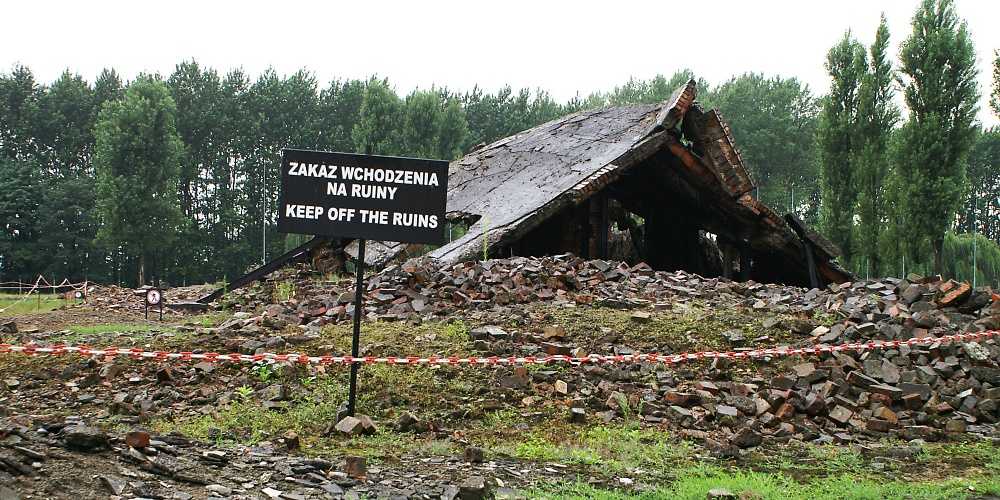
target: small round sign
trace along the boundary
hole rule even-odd
[[[77,299],[82,299],[83,297],[83,292],[79,291],[77,291],[74,293],[74,297]]]
[[[161,291],[154,289],[149,289],[146,294],[146,300],[147,304],[152,305],[158,305],[162,299]]]

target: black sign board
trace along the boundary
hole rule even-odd
[[[448,169],[447,161],[287,149],[283,153],[278,229],[282,232],[332,236],[357,239],[356,284],[353,320],[352,357],[358,358],[360,347],[360,322],[363,311],[365,244],[367,239],[408,243],[444,244],[445,240],[445,221]],[[355,360],[351,365],[347,413],[353,416],[355,412],[359,361]]]
[[[448,167],[447,161],[285,149],[282,164],[282,186],[279,209],[278,230],[282,232],[413,243],[441,244],[445,242],[445,220]]]

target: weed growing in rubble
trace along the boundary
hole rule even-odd
[[[488,217],[483,219],[483,230],[481,239],[482,241],[482,260],[485,261],[489,259],[488,251],[490,226]]]
[[[250,399],[253,394],[253,389],[246,385],[238,387],[234,392],[239,396],[242,401],[246,401]]]
[[[276,376],[280,375],[281,367],[273,368],[267,364],[260,364],[255,366],[250,370],[262,383],[267,384]]]
[[[276,302],[285,302],[291,299],[295,296],[295,286],[291,280],[275,283],[274,298]]]
[[[499,429],[509,427],[518,421],[519,417],[518,411],[508,409],[510,410],[499,410],[489,413],[484,417],[483,422],[486,427],[492,429]]]

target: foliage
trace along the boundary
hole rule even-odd
[[[899,120],[899,109],[893,101],[895,72],[888,58],[889,31],[884,15],[877,29],[875,39],[870,48],[868,70],[862,78],[859,92],[857,140],[852,163],[855,169],[854,176],[857,188],[857,224],[852,251],[858,260],[863,260],[870,275],[879,277],[883,271],[881,264],[880,240],[888,233],[884,229],[889,218],[886,185],[890,172],[890,141],[893,129]]]
[[[817,121],[818,103],[808,87],[795,78],[768,77],[757,73],[747,73],[731,79],[700,98],[706,106],[718,107],[729,124],[742,154],[758,185],[756,196],[776,209],[785,212],[794,211],[815,222],[818,197],[817,173],[813,138]]]
[[[991,108],[996,115],[1000,118],[1000,48],[994,51],[995,57],[993,64],[993,88],[990,101]]]
[[[969,181],[969,186],[962,208],[959,213],[958,228],[966,232],[977,232],[996,242],[1000,242],[1000,127],[995,127],[978,134],[967,161],[967,174]]]
[[[973,264],[976,270],[975,283],[980,286],[989,285],[1000,290],[1000,245],[983,235],[970,233],[956,234],[950,232],[945,235],[943,249],[944,275],[973,283]]]
[[[965,189],[966,175],[965,161],[975,138],[974,123],[979,95],[976,80],[975,51],[964,21],[959,18],[952,0],[923,0],[912,21],[913,32],[902,44],[900,52],[901,72],[904,76],[904,96],[909,112],[909,118],[900,131],[900,144],[896,158],[905,228],[911,242],[904,250],[909,256],[916,256],[919,243],[927,242],[933,251],[935,272],[943,271],[942,250],[945,233],[952,223]]]
[[[826,68],[832,79],[830,93],[824,98],[817,131],[819,149],[822,202],[820,212],[820,222],[826,236],[842,250],[845,260],[851,260],[851,239],[857,193],[855,176],[859,136],[858,132],[860,88],[866,73],[867,61],[864,48],[848,31],[838,44],[830,50],[827,57]]]
[[[176,196],[177,169],[184,146],[176,132],[176,107],[165,84],[153,77],[141,77],[130,85],[123,99],[107,103],[102,110],[97,124],[94,165],[97,175],[98,210],[103,221],[96,236],[108,249],[120,249],[128,256],[138,258],[138,283],[145,283],[145,265],[149,257],[166,255],[168,245],[175,236],[180,217]]]

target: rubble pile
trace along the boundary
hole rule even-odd
[[[444,458],[416,458],[419,464],[435,470],[433,475],[417,475],[395,467],[369,467],[363,457],[347,456],[339,460],[291,455],[288,439],[278,443],[264,442],[257,445],[222,448],[198,443],[177,434],[158,435],[139,429],[121,433],[108,433],[87,423],[78,416],[22,424],[0,425],[0,492],[3,498],[22,498],[3,484],[14,484],[12,479],[3,480],[5,476],[43,483],[48,470],[67,459],[91,469],[73,485],[54,486],[53,492],[65,497],[70,486],[86,488],[85,498],[162,498],[186,500],[196,498],[269,498],[306,499],[355,497],[456,498],[470,476],[486,473],[511,486],[524,486],[533,480],[558,478],[558,471],[526,471],[514,460],[492,460],[485,464]],[[93,463],[110,458],[121,465],[111,468],[93,467]],[[473,490],[483,498],[492,486],[486,482]],[[514,492],[508,485],[500,491]]]
[[[149,287],[135,289],[114,285],[96,285],[89,288],[87,292],[86,301],[84,305],[104,310],[133,312],[140,313],[144,311],[145,295]],[[205,294],[211,287],[204,285],[169,288],[164,289],[165,305],[165,312],[176,312],[170,307],[171,303],[193,302]]]
[[[682,271],[670,272],[655,271],[643,263],[632,266],[622,262],[581,259],[570,254],[551,257],[523,257],[462,263],[446,267],[435,266],[432,261],[412,260],[368,278],[364,315],[370,319],[416,321],[471,310],[501,310],[513,305],[542,302],[636,309],[652,307],[675,301],[697,299],[711,307],[746,307],[770,313],[832,314],[844,321],[828,329],[806,329],[800,333],[815,333],[819,342],[853,341],[861,338],[902,339],[951,332],[1000,328],[994,315],[977,316],[997,298],[987,289],[973,290],[968,284],[914,276],[907,280],[892,278],[876,281],[847,283],[811,290],[788,286],[702,277]],[[270,286],[233,291],[230,298],[248,315],[226,327],[231,329],[262,324],[278,329],[291,325],[312,329],[351,318],[354,298],[352,280],[322,281],[313,273],[299,269],[270,279]],[[276,302],[276,283],[288,283],[293,292],[287,300]],[[802,330],[804,322],[792,329]]]
[[[722,359],[714,362],[708,371],[651,366],[586,366],[557,381],[551,371],[502,370],[497,379],[501,388],[530,394],[569,398],[570,419],[586,420],[589,410],[607,420],[640,407],[643,420],[683,428],[686,435],[720,443],[719,450],[757,446],[763,439],[841,442],[888,435],[933,440],[949,433],[993,434],[1000,415],[1000,346],[993,340],[984,343],[907,345],[878,352],[840,353],[813,358],[772,359],[752,378],[734,382]],[[588,352],[557,332],[510,332],[501,320],[520,304],[535,302],[634,309],[633,321],[647,321],[651,311],[694,299],[714,308],[743,308],[765,314],[764,327],[785,328],[800,345],[826,345],[873,340],[905,340],[1000,328],[1000,303],[988,288],[975,290],[967,284],[917,276],[847,283],[816,290],[703,277],[682,272],[656,272],[644,264],[634,265],[565,256],[503,259],[435,268],[415,260],[369,278],[365,314],[371,319],[415,321],[477,310],[490,311],[497,324],[474,328],[470,333],[476,351],[495,356],[553,354],[585,356]],[[267,288],[243,293],[244,311],[218,330],[238,336],[297,326],[309,333],[328,323],[347,320],[354,311],[350,281],[319,284],[304,271],[275,279],[294,283],[295,297],[275,305]],[[749,349],[743,331],[723,332],[731,350]],[[600,353],[629,354],[633,348],[608,342]],[[249,354],[266,350],[261,343],[241,344]],[[832,318],[824,324],[815,317]]]
[[[292,498],[338,497],[338,493],[453,497],[468,488],[483,490],[482,475],[516,488],[571,473],[552,467],[528,467],[514,459],[487,455],[463,435],[492,412],[509,410],[569,427],[635,421],[702,444],[700,453],[729,458],[787,443],[875,444],[885,438],[909,441],[906,450],[937,439],[1000,439],[1000,338],[973,343],[935,342],[942,335],[1000,329],[1000,300],[990,289],[974,289],[966,283],[917,276],[853,282],[813,289],[721,279],[564,255],[544,258],[514,258],[437,267],[415,260],[369,277],[364,314],[368,321],[422,322],[444,317],[462,321],[469,338],[414,339],[414,345],[362,341],[362,355],[427,355],[519,356],[657,353],[679,354],[687,337],[710,337],[713,349],[738,351],[783,345],[808,346],[879,340],[928,339],[918,345],[800,357],[776,356],[737,361],[722,359],[680,364],[586,364],[574,366],[397,367],[393,370],[430,370],[433,378],[470,377],[456,392],[442,392],[435,404],[376,397],[372,415],[330,419],[270,435],[260,444],[223,449],[176,435],[154,435],[139,427],[157,421],[186,421],[248,400],[278,414],[292,410],[310,390],[308,368],[297,364],[273,366],[60,358],[65,361],[0,376],[0,484],[28,484],[68,462],[111,457],[116,467],[98,466],[94,481],[109,494],[168,498],[265,496]],[[218,326],[177,325],[177,332],[127,332],[74,337],[76,343],[123,346],[182,341],[184,349],[196,352],[300,352],[338,355],[325,325],[347,321],[353,313],[353,279],[325,277],[304,267],[283,270],[261,286],[231,292],[224,300],[238,309]],[[325,462],[297,455],[312,439],[349,439],[387,428],[449,442],[465,449],[464,457],[417,457],[366,469],[363,459]],[[674,312],[688,311],[739,311],[740,321],[719,332],[717,323],[674,336],[654,334]],[[594,312],[596,308],[614,308],[615,326],[563,325],[553,311]],[[54,342],[51,332],[19,332],[17,342],[45,345]],[[242,442],[249,430],[214,430],[209,439]],[[128,290],[119,289],[105,297],[141,305]],[[55,405],[72,413],[47,413]],[[632,331],[655,332],[646,340]]]

